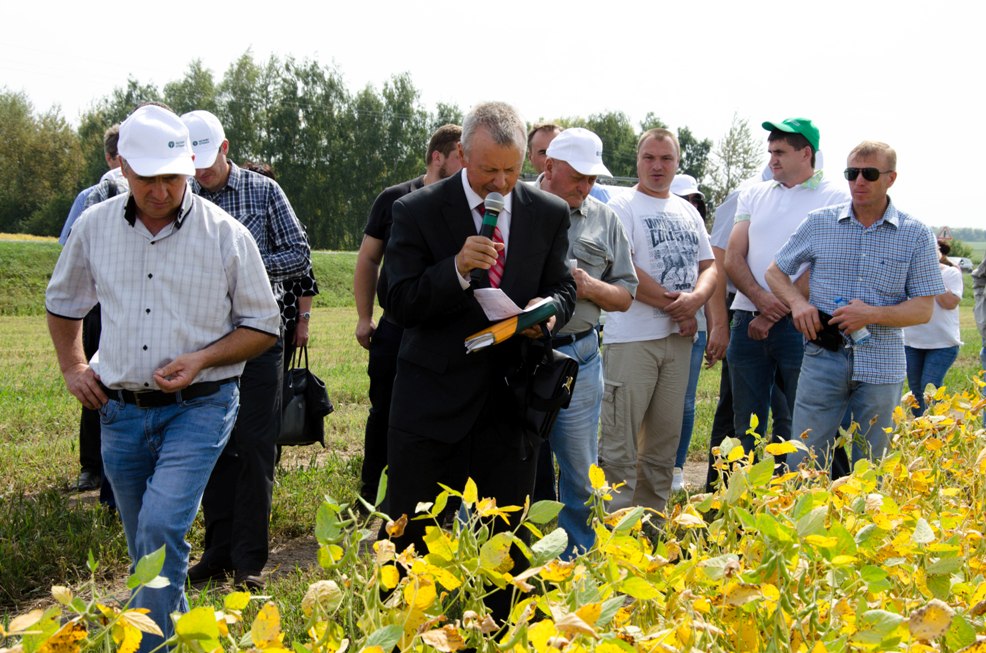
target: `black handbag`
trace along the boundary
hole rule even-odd
[[[542,337],[528,342],[524,361],[518,369],[507,375],[506,381],[517,402],[520,411],[522,428],[530,435],[542,439],[547,439],[561,409],[568,407],[575,387],[579,366],[577,361],[552,347],[550,333],[542,322]]]
[[[283,446],[312,444],[319,441],[324,448],[324,417],[333,412],[334,408],[329,398],[325,384],[309,368],[307,345],[297,350],[284,376],[282,402],[282,422],[277,444]],[[304,367],[299,366],[304,357]]]

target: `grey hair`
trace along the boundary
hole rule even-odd
[[[466,116],[463,123],[461,140],[463,149],[467,155],[470,151],[471,140],[477,128],[484,127],[497,145],[506,146],[514,146],[520,150],[522,158],[526,155],[526,126],[515,108],[505,102],[486,102],[474,106]]]

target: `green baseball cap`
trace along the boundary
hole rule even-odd
[[[805,118],[788,118],[782,121],[776,122],[767,121],[762,123],[762,127],[766,130],[770,131],[777,130],[789,133],[795,133],[800,134],[806,138],[816,152],[819,150],[820,133],[817,127],[813,125],[812,120]]]

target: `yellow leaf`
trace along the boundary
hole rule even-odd
[[[387,565],[380,568],[379,576],[381,585],[383,588],[388,590],[396,587],[400,579],[400,575],[398,570],[395,565]]]
[[[228,610],[243,610],[248,605],[250,598],[250,592],[236,591],[227,595],[224,600],[224,607]]]
[[[584,605],[577,609],[575,613],[580,618],[589,625],[594,627],[602,611],[602,604],[598,602],[588,604]]]
[[[85,638],[87,634],[85,627],[81,622],[73,621],[65,625],[43,643],[38,650],[38,653],[77,653],[80,649],[79,642]]]
[[[372,646],[364,647],[361,651],[361,653],[385,653],[382,647],[378,645],[374,645],[376,646]]]
[[[435,649],[444,653],[451,653],[465,648],[465,641],[458,629],[453,625],[447,625],[443,627],[427,631],[421,634],[421,637],[424,642]]]
[[[691,504],[688,504],[681,513],[676,516],[673,520],[674,524],[682,528],[688,529],[697,528],[706,528],[707,524],[705,520],[696,510]]]
[[[797,447],[795,443],[791,441],[786,441],[784,442],[768,444],[765,448],[765,452],[773,456],[785,455],[797,451]]]
[[[35,609],[25,614],[17,616],[10,622],[7,630],[8,634],[17,634],[27,630],[41,619],[44,613],[42,609]]]
[[[558,634],[552,621],[550,620],[542,620],[529,627],[527,635],[529,645],[528,649],[534,651],[548,651],[548,640]]]
[[[63,586],[56,585],[51,587],[51,593],[54,599],[59,603],[63,605],[67,605],[71,602],[73,595],[70,589]]]
[[[468,507],[470,507],[476,503],[478,499],[478,490],[473,478],[468,478],[465,487],[462,497],[462,502]]]
[[[213,608],[206,606],[200,606],[179,617],[175,627],[175,632],[186,645],[194,648],[199,647],[205,651],[212,651],[219,647],[219,629]],[[195,641],[195,645],[190,644]]]
[[[911,613],[908,625],[911,635],[916,639],[926,641],[939,637],[946,632],[952,620],[954,612],[950,606],[937,599],[932,599],[927,604]]]
[[[804,537],[806,542],[820,548],[832,548],[838,544],[838,538],[831,536],[826,536],[815,534]]]
[[[163,633],[159,626],[148,616],[145,609],[133,609],[122,612],[119,617],[121,622],[137,629],[143,632],[152,634],[163,637]]]
[[[251,639],[256,647],[262,649],[279,647],[283,639],[279,611],[274,603],[268,601],[259,611],[251,627]]]
[[[735,606],[741,606],[751,601],[756,600],[762,597],[762,593],[758,585],[752,584],[731,582],[726,588],[724,595],[727,604]]]
[[[591,486],[593,490],[598,490],[604,487],[606,483],[605,473],[597,464],[591,464],[589,471],[589,478]]]
[[[143,636],[142,632],[138,628],[122,625],[113,629],[113,637],[114,641],[117,645],[117,653],[134,653],[139,646]]]
[[[855,563],[858,559],[855,555],[841,555],[833,556],[832,563],[835,566],[840,566],[847,565]]]
[[[554,559],[543,566],[538,574],[546,581],[558,583],[566,580],[571,577],[574,571],[575,565],[574,561],[562,561],[558,559]]]
[[[437,592],[433,581],[429,578],[422,576],[418,576],[404,587],[403,594],[406,603],[412,607],[423,610],[431,606],[437,598]]]
[[[727,457],[727,461],[731,463],[740,460],[745,454],[742,446],[738,445],[730,449]]]
[[[595,629],[585,622],[577,613],[563,612],[561,608],[552,605],[551,612],[556,629],[561,633],[569,635],[583,634],[597,639],[598,636]]]

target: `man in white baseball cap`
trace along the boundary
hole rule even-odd
[[[603,390],[603,382],[598,330],[601,311],[625,311],[630,305],[638,286],[628,239],[616,214],[604,204],[588,195],[597,175],[610,175],[602,160],[602,142],[596,134],[584,128],[568,128],[554,138],[548,146],[544,171],[535,184],[565,200],[571,208],[568,255],[577,287],[577,301],[572,317],[553,339],[554,347],[580,362],[578,381],[569,407],[561,411],[548,440],[559,464],[559,496],[564,505],[558,523],[570,537],[566,556],[592,548],[594,532],[589,522],[590,510],[585,504],[591,493],[588,475],[590,465],[595,464],[598,456],[598,426]]]
[[[258,248],[247,230],[220,208],[194,195],[186,183],[195,170],[188,131],[177,115],[160,106],[147,105],[137,108],[120,127],[119,153],[130,190],[86,210],[78,219],[56,265],[46,295],[47,322],[67,388],[86,408],[101,410],[102,462],[115,496],[133,563],[163,547],[165,587],[141,587],[133,598],[134,607],[146,608],[166,639],[174,632],[170,613],[189,609],[184,589],[190,547],[185,538],[201,501],[208,476],[230,435],[239,405],[238,379],[246,361],[272,345],[280,331],[280,316]],[[102,330],[97,353],[87,361],[81,344],[81,320],[98,301],[102,307]],[[163,638],[145,633],[139,650],[146,652],[160,647]]]

